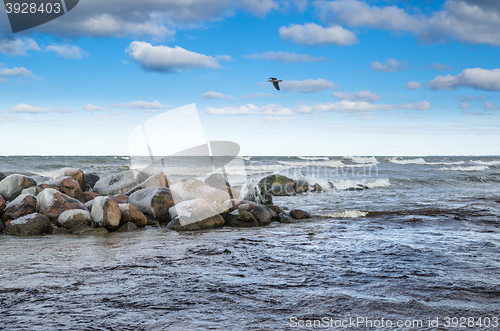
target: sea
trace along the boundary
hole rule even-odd
[[[0,330],[388,330],[500,330],[500,156],[289,156],[247,156],[221,162],[231,185],[238,189],[248,180],[257,181],[270,174],[280,174],[321,186],[323,192],[310,192],[287,197],[273,197],[274,204],[287,210],[302,209],[312,214],[312,218],[288,224],[274,222],[267,226],[255,228],[224,228],[204,231],[182,232],[150,227],[132,232],[101,235],[50,235],[24,238],[0,235]],[[121,156],[0,156],[0,173],[49,176],[62,167],[74,167],[103,176],[131,169],[141,170],[148,166],[148,158]],[[162,163],[164,173],[172,181],[187,177],[203,178],[209,175],[194,169],[200,161],[193,157],[179,157]]]

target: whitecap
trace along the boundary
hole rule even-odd
[[[482,165],[481,166],[477,166],[451,167],[446,167],[440,168],[437,170],[452,171],[483,171],[489,169],[489,167]]]
[[[349,210],[351,211],[346,211],[328,214],[322,214],[314,215],[315,217],[334,218],[355,218],[364,217],[368,215],[368,212],[359,211],[355,210]]]

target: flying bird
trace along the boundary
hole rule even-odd
[[[277,90],[280,90],[279,83],[280,82],[282,82],[282,80],[278,80],[277,78],[270,77],[268,81],[268,82],[272,82],[274,86]]]

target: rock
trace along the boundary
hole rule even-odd
[[[100,196],[102,197],[97,197],[92,201],[94,201],[91,214],[93,220],[96,227],[104,227],[108,229],[112,229],[116,228],[120,225],[121,215],[119,206],[117,202],[108,197]]]
[[[147,220],[147,226],[158,227],[162,226],[161,225],[159,221],[150,217],[146,216]]]
[[[274,184],[268,191],[271,195],[278,196],[292,196],[297,194],[297,193],[292,185]]]
[[[359,184],[358,183],[356,187],[352,187],[345,189],[348,191],[362,191],[368,189],[369,189],[369,187],[365,185]]]
[[[257,203],[266,204],[272,204],[272,197],[263,187],[258,184],[253,180],[248,180],[250,181],[245,182],[242,187],[240,193],[240,199],[247,201],[252,201]]]
[[[280,206],[273,205],[269,205],[271,206],[266,206],[269,208],[273,210],[276,214],[281,214],[279,213],[283,212],[282,208],[278,207]]]
[[[335,189],[335,187],[333,183],[329,181],[328,180],[328,185],[330,189]]]
[[[52,179],[58,179],[69,176],[70,177],[77,181],[82,192],[85,190],[84,181],[84,172],[80,169],[68,167],[61,169],[54,174],[53,173]]]
[[[277,221],[280,223],[294,223],[292,222],[296,221],[287,214],[283,212],[279,214],[278,213]]]
[[[144,227],[147,225],[148,221],[145,215],[136,207],[130,204],[119,204],[119,206],[121,214],[121,219],[120,224],[123,224],[131,222],[132,223],[139,227]]]
[[[224,201],[231,199],[228,193],[218,189],[214,188],[200,180],[194,179],[184,179],[174,184],[172,184],[170,188],[176,192],[181,196],[183,200],[203,199],[210,205],[218,212],[223,212],[227,209]]]
[[[95,192],[85,191],[84,193],[83,191],[84,202],[86,203],[94,199],[96,197],[101,195]]]
[[[46,234],[51,232],[51,223],[48,217],[37,213],[33,213],[12,221],[8,223],[3,232],[8,235],[21,236],[25,236]]]
[[[62,227],[52,226],[52,229],[51,234],[58,235],[68,234],[70,231],[69,229]]]
[[[4,212],[1,218],[5,222],[17,219],[27,215],[35,213],[37,210],[36,205],[37,207],[37,200],[35,196],[27,194],[23,195],[20,195],[15,199],[6,205]]]
[[[295,219],[304,219],[311,218],[312,216],[311,214],[306,211],[305,211],[298,209],[294,209],[290,211],[290,216]]]
[[[2,216],[2,214],[4,211],[7,203],[5,199],[0,194],[0,216]]]
[[[138,228],[134,223],[130,222],[126,222],[126,223],[121,225],[117,230],[117,232],[130,232],[136,230]]]
[[[312,187],[312,192],[316,192],[319,193],[324,191],[322,187],[317,183],[315,183]]]
[[[296,193],[307,193],[309,189],[309,185],[307,181],[304,179],[299,179],[295,181],[294,186]]]
[[[0,193],[7,201],[11,201],[21,194],[22,190],[32,186],[36,186],[36,182],[31,178],[21,175],[17,174],[13,174],[3,179],[0,183]]]
[[[38,185],[42,183],[50,180],[51,178],[46,176],[40,175],[35,175],[30,177],[34,180],[35,180],[36,184]]]
[[[128,203],[129,199],[129,196],[122,194],[117,194],[119,195],[110,196],[110,198],[119,204],[123,204]]]
[[[5,178],[7,178],[5,177],[7,176],[2,173],[0,173],[0,181],[1,181]]]
[[[171,183],[170,182],[164,174],[163,172],[159,172],[159,173],[153,175],[132,189],[128,191],[125,195],[129,195],[141,189],[147,188],[158,187],[164,187],[168,188],[169,187]]]
[[[183,200],[179,195],[168,188],[145,188],[147,189],[142,189],[130,195],[129,203],[138,208],[142,212],[154,218],[163,223],[169,222],[172,219],[168,210],[177,203],[181,202]]]
[[[85,206],[90,213],[92,210],[93,205],[94,201],[94,200],[95,199],[91,200],[85,203]]]
[[[73,234],[78,235],[76,234],[95,235],[104,234],[109,233],[107,229],[102,227],[98,228],[96,228],[88,226],[79,226],[81,227],[76,227],[71,229],[68,234]]]
[[[98,180],[92,190],[94,192],[96,192],[102,195],[109,195],[124,194],[144,181],[149,177],[146,173],[130,170],[122,172],[116,174],[112,174]]]
[[[34,186],[24,189],[21,193],[21,195],[26,194],[30,194],[34,196],[37,196],[44,188],[41,187],[37,185],[38,186]]]
[[[229,200],[225,202],[226,206],[228,207],[230,212],[231,212],[237,209],[241,211],[242,210],[249,212],[253,215],[259,226],[260,225],[267,225],[277,218],[277,214],[270,208],[264,205],[250,201],[241,200],[233,199],[234,200]]]
[[[85,210],[78,209],[76,210],[68,210],[61,213],[59,217],[57,222],[59,226],[69,229],[80,226],[90,226],[92,222],[91,214]]]
[[[275,175],[270,175],[262,179],[259,183],[259,185],[263,187],[266,190],[270,190],[274,185],[278,185],[278,184],[290,186],[293,189],[295,185],[295,181],[294,180],[282,175],[277,175],[273,174]]]
[[[169,228],[175,230],[202,230],[222,227],[224,224],[224,219],[219,215],[217,211],[210,206],[204,199],[196,199],[194,200],[189,200],[181,202],[170,208],[169,211],[172,221],[166,226]]]
[[[69,176],[65,176],[45,182],[39,185],[43,189],[49,188],[53,188],[65,194],[82,202],[85,202],[82,190],[79,182],[73,178]]]
[[[99,181],[100,177],[95,173],[85,173],[84,176],[84,184],[82,190],[86,191],[90,191],[94,188],[95,184]]]
[[[229,213],[225,213],[224,215],[225,225],[235,227],[254,227],[259,225],[253,214],[245,210],[241,210],[237,209]]]
[[[37,208],[38,212],[48,217],[53,221],[57,220],[60,214],[67,210],[78,209],[87,210],[83,203],[71,197],[52,188],[45,188],[37,197]]]

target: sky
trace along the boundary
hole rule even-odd
[[[405,1],[390,0],[382,1],[342,0],[327,1],[289,0],[80,0],[79,4],[68,13],[50,22],[22,32],[12,33],[6,12],[0,7],[0,155],[129,155],[129,134],[142,123],[171,110],[195,103],[206,141],[225,140],[239,144],[244,155],[500,155],[500,2],[487,0]],[[169,132],[167,144],[188,139],[185,131],[173,121],[163,126]],[[268,81],[269,76],[282,80],[279,91]]]

